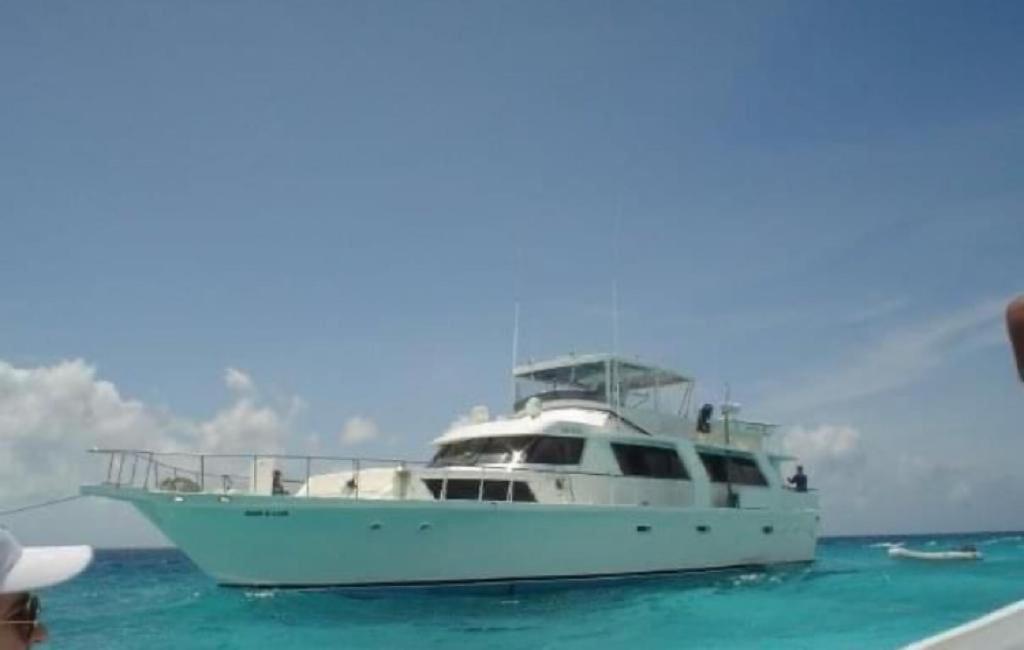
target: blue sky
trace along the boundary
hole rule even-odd
[[[815,479],[832,489],[825,508],[831,532],[1023,527],[1016,474],[1024,407],[999,322],[1001,304],[1024,289],[1024,81],[1024,7],[1013,2],[305,3],[7,2],[0,7],[0,355],[12,374],[8,396],[76,358],[127,401],[201,427],[241,398],[223,382],[226,368],[239,368],[260,388],[252,404],[278,414],[286,449],[337,449],[346,421],[363,417],[376,433],[357,452],[424,457],[428,441],[474,404],[506,407],[513,303],[521,301],[523,356],[611,348],[611,283],[619,285],[621,350],[695,373],[709,399],[718,399],[727,380],[750,416],[770,417],[826,438]],[[7,435],[18,445],[53,439],[18,419],[33,398],[7,402]],[[29,459],[92,445],[87,422],[59,445],[9,459],[27,472]],[[37,539],[58,536],[45,513],[9,522]],[[34,496],[11,481],[7,487],[12,503]],[[58,483],[36,489],[56,493],[75,489]],[[963,482],[951,495],[933,485]]]

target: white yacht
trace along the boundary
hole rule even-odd
[[[813,561],[820,527],[816,493],[788,489],[782,470],[793,458],[768,452],[765,442],[773,427],[737,419],[734,409],[703,405],[694,419],[689,416],[694,381],[678,373],[610,354],[570,355],[514,368],[516,392],[513,415],[493,419],[483,407],[435,440],[436,454],[426,463],[304,456],[165,454],[141,450],[92,450],[109,456],[106,481],[81,488],[84,494],[129,501],[213,579],[224,585],[290,587],[372,587],[590,579],[664,574]]]

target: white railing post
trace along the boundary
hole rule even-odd
[[[305,460],[306,470],[306,478],[305,482],[306,492],[306,497],[309,498],[311,491],[310,479],[311,475],[311,457],[307,456]]]
[[[145,473],[143,489],[148,491],[149,481],[149,477],[153,462],[153,453],[148,451],[147,458],[147,464]]]
[[[353,462],[354,468],[354,477],[355,489],[354,487],[355,499],[357,500],[359,499],[360,481],[360,472],[361,466],[360,459],[356,458]]]

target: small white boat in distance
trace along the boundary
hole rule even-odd
[[[892,547],[888,549],[888,555],[893,558],[932,561],[964,561],[981,560],[983,556],[978,550],[973,547],[964,547],[955,550],[937,551],[917,551],[900,547]]]

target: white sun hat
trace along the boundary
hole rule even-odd
[[[70,579],[77,575],[87,567],[93,556],[93,549],[88,546],[48,546],[24,547],[5,528],[0,528],[0,594],[26,592],[52,586]]]

